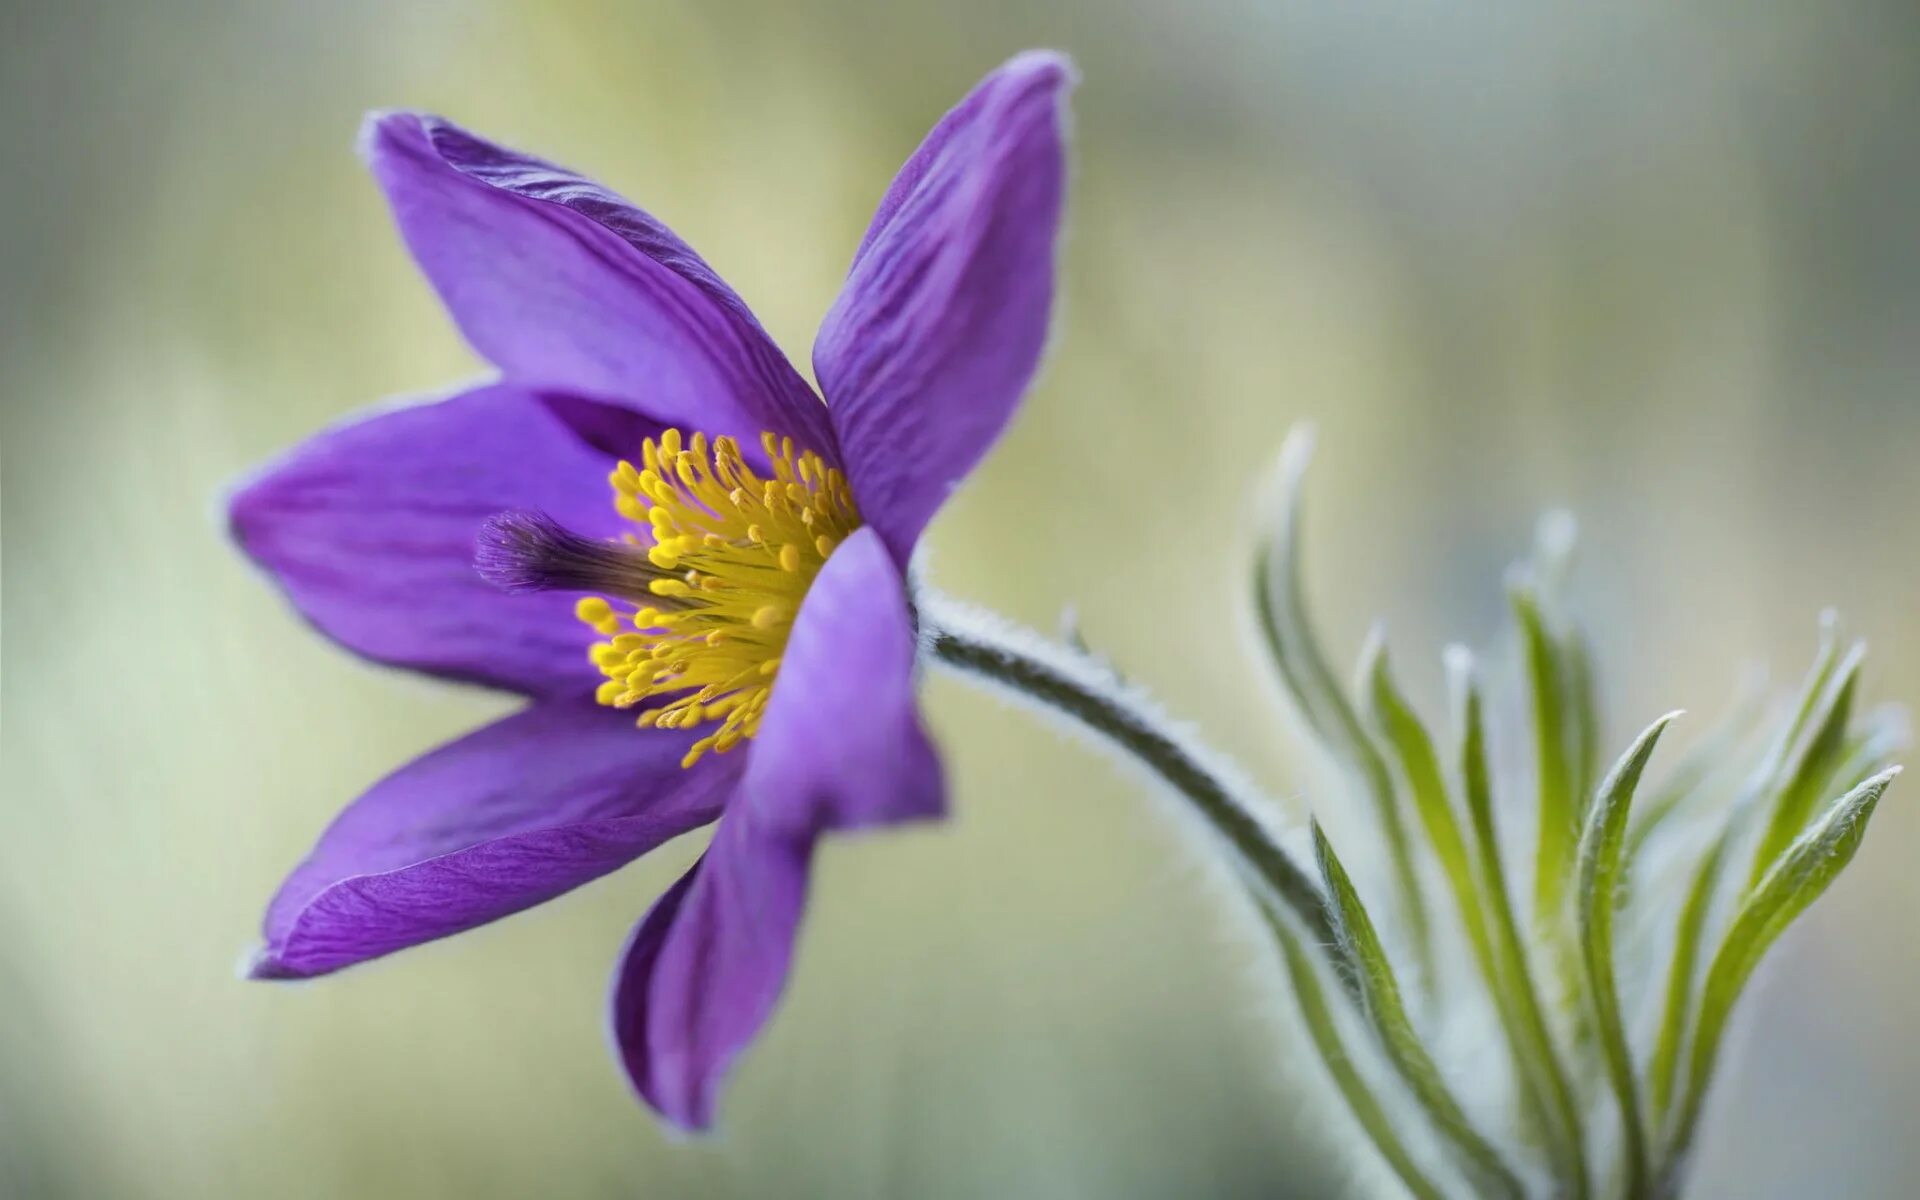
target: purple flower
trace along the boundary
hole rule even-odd
[[[518,692],[528,707],[421,757],[375,785],[336,820],[270,903],[256,978],[315,976],[504,917],[613,870],[678,834],[718,821],[709,849],[636,927],[615,973],[611,1015],[620,1057],[641,1097],[680,1127],[708,1127],[721,1076],[771,1013],[787,972],[815,842],[821,834],[941,815],[942,773],[914,703],[916,632],[903,573],[924,525],[1006,425],[1035,369],[1045,339],[1063,178],[1061,119],[1072,71],[1057,55],[1027,52],[996,70],[934,128],[885,193],[813,349],[824,405],[730,288],[662,224],[599,185],[421,114],[379,114],[367,124],[364,149],[410,249],[471,344],[499,370],[497,380],[445,399],[379,411],[318,435],[242,488],[230,505],[233,536],[321,632],[374,661]]]

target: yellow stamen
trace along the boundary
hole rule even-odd
[[[791,439],[765,434],[761,442],[774,477],[765,479],[747,465],[735,439],[669,430],[643,444],[640,467],[623,460],[610,476],[617,511],[652,535],[647,557],[656,567],[679,574],[648,585],[658,602],[622,615],[600,596],[581,599],[575,611],[580,620],[608,638],[590,648],[592,662],[607,677],[595,694],[601,704],[625,708],[661,697],[672,697],[641,712],[638,725],[678,730],[717,720],[718,727],[694,743],[682,763],[690,767],[708,752],[723,754],[757,733],[799,603],[833,549],[862,524],[845,477],[814,452],[797,450]]]

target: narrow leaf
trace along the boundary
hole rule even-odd
[[[1718,835],[1699,860],[1682,905],[1667,975],[1665,995],[1648,1074],[1656,1127],[1666,1127],[1670,1119],[1682,1055],[1691,1031],[1693,994],[1706,927],[1738,827],[1731,824]],[[1836,672],[1839,645],[1837,618],[1830,612],[1822,616],[1820,647],[1800,686],[1786,722],[1770,743],[1761,763],[1735,803],[1735,821],[1782,788],[1805,729],[1815,720],[1815,713]],[[1684,768],[1675,772],[1676,781],[1687,773]]]
[[[1545,627],[1554,634],[1553,640],[1558,654],[1562,704],[1566,713],[1566,749],[1569,785],[1577,806],[1592,795],[1599,769],[1599,711],[1591,655],[1584,632],[1565,615],[1563,601],[1578,535],[1578,523],[1572,514],[1563,509],[1544,512],[1536,525],[1531,567],[1537,583],[1536,600]]]
[[[1594,1032],[1587,1026],[1587,1011],[1578,1001],[1583,969],[1567,903],[1567,889],[1574,870],[1577,838],[1584,815],[1585,794],[1578,790],[1572,754],[1573,716],[1568,700],[1569,667],[1546,619],[1537,587],[1523,575],[1511,579],[1508,591],[1519,628],[1531,704],[1537,781],[1537,812],[1532,935],[1545,954],[1542,969],[1550,1003],[1566,1012],[1575,1059],[1586,1057]]]
[[[1699,949],[1727,844],[1725,832],[1714,840],[1698,864],[1685,898],[1678,921],[1654,1052],[1648,1066],[1655,1126],[1664,1127],[1673,1097],[1673,1087],[1682,1044],[1686,1034]]]
[[[1829,611],[1822,616],[1820,646],[1800,688],[1789,720],[1772,742],[1740,804],[1743,809],[1775,793],[1784,785],[1796,751],[1803,743],[1803,731],[1814,721],[1822,696],[1826,695],[1838,661],[1838,618]]]
[[[1416,1200],[1442,1200],[1442,1193],[1418,1166],[1380,1102],[1355,1065],[1342,1036],[1316,966],[1283,916],[1264,903],[1260,909],[1280,946],[1307,1031],[1353,1116]]]
[[[1284,442],[1270,488],[1270,537],[1257,549],[1254,576],[1255,615],[1277,673],[1309,726],[1371,799],[1391,860],[1397,892],[1395,908],[1414,948],[1425,978],[1431,978],[1431,937],[1412,850],[1385,760],[1353,710],[1329,666],[1307,613],[1300,575],[1300,497],[1304,474],[1312,449],[1312,430],[1299,426]]]
[[[1808,731],[1801,744],[1792,748],[1785,762],[1786,771],[1776,790],[1768,823],[1755,849],[1748,883],[1749,889],[1757,883],[1804,827],[1821,794],[1832,795],[1825,787],[1842,756],[1860,668],[1866,647],[1857,641],[1835,668],[1812,708],[1806,710],[1805,726]]]
[[[1578,819],[1568,756],[1568,718],[1563,699],[1563,667],[1555,641],[1547,629],[1535,589],[1523,580],[1514,580],[1508,594],[1519,627],[1531,709],[1537,780],[1537,839],[1534,885],[1534,928],[1552,940],[1558,940],[1566,880],[1573,858]]]
[[[1646,764],[1666,726],[1680,714],[1672,713],[1659,719],[1640,736],[1602,782],[1580,844],[1578,910],[1588,994],[1608,1076],[1620,1108],[1629,1195],[1642,1195],[1650,1179],[1646,1128],[1630,1050],[1621,1015],[1614,961],[1613,923],[1632,798]]]
[[[1716,771],[1726,763],[1734,750],[1753,734],[1764,711],[1763,675],[1751,670],[1739,682],[1727,711],[1704,737],[1685,751],[1648,800],[1636,805],[1635,814],[1629,828],[1626,855],[1629,865],[1627,881],[1630,885],[1633,873],[1632,865],[1639,862],[1656,833],[1672,818],[1699,798]]]
[[[1521,1081],[1549,1119],[1556,1174],[1576,1200],[1586,1197],[1589,1185],[1584,1142],[1584,1128],[1569,1076],[1548,1025],[1507,880],[1493,808],[1482,705],[1469,651],[1456,646],[1447,651],[1459,740],[1458,769],[1482,874],[1481,883],[1506,997],[1505,1018],[1510,1033],[1525,1041],[1527,1070]]]
[[[1409,1020],[1395,975],[1363,903],[1317,820],[1311,826],[1317,855],[1338,930],[1360,974],[1360,986],[1372,1024],[1389,1059],[1439,1129],[1483,1179],[1504,1194],[1517,1198],[1525,1194],[1521,1185],[1486,1138],[1476,1130],[1438,1070]]]
[[[1893,768],[1871,778],[1841,798],[1795,840],[1739,908],[1707,972],[1691,1041],[1686,1089],[1667,1156],[1667,1178],[1676,1178],[1684,1165],[1711,1080],[1723,1036],[1737,1000],[1766,951],[1799,914],[1815,901],[1851,861],[1861,842],[1873,811],[1898,768]]]
[[[1498,968],[1482,902],[1475,880],[1469,849],[1448,794],[1441,766],[1428,732],[1394,682],[1382,637],[1375,631],[1363,653],[1361,674],[1368,715],[1395,759],[1425,833],[1439,863],[1461,918],[1474,959],[1491,994],[1499,996]]]
[[[1592,796],[1599,768],[1600,736],[1599,705],[1590,649],[1584,634],[1576,628],[1568,630],[1560,639],[1560,654],[1565,667],[1564,693],[1569,716],[1569,777],[1575,799]]]
[[[1897,705],[1883,705],[1867,715],[1847,738],[1838,767],[1833,772],[1832,781],[1839,788],[1849,790],[1889,765],[1893,756],[1911,742],[1911,732],[1906,711]]]

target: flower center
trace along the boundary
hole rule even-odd
[[[693,434],[689,440],[673,429],[645,442],[641,469],[623,460],[610,477],[620,514],[651,529],[645,600],[632,596],[636,611],[619,613],[604,596],[586,596],[575,608],[580,619],[608,639],[591,646],[590,657],[606,678],[595,693],[599,703],[623,708],[670,695],[639,715],[639,726],[680,729],[718,720],[719,727],[693,744],[682,763],[690,767],[709,751],[722,754],[757,733],[800,602],[831,552],[861,524],[846,478],[813,451],[797,451],[792,439],[764,433],[762,442],[774,476],[764,479],[746,463],[734,438]]]

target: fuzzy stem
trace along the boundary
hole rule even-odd
[[[1181,796],[1233,850],[1240,873],[1298,919],[1309,943],[1331,948],[1338,942],[1318,886],[1277,841],[1218,766],[1209,763],[1207,752],[1167,724],[1146,700],[1098,662],[1060,646],[994,626],[943,598],[921,595],[921,637],[937,661],[964,674],[979,677],[1070,718],[1143,765]]]
[[[922,643],[933,661],[1074,721],[1148,769],[1187,802],[1232,851],[1236,873],[1247,883],[1288,967],[1298,1002],[1317,1050],[1359,1124],[1403,1183],[1420,1200],[1440,1200],[1442,1193],[1416,1163],[1373,1092],[1352,1061],[1319,981],[1326,969],[1358,1007],[1356,972],[1318,887],[1248,806],[1247,790],[1228,767],[1170,723],[1153,704],[1098,659],[1079,648],[1054,644],[923,590],[917,609]]]

